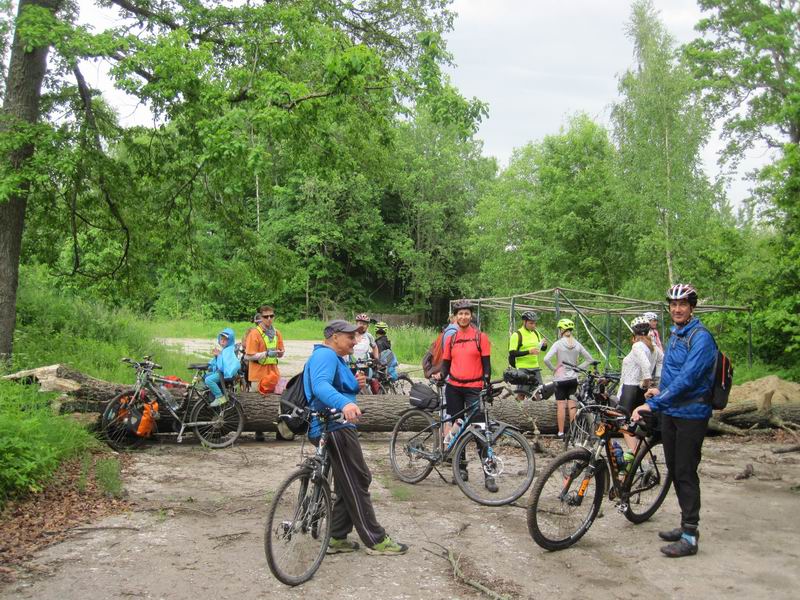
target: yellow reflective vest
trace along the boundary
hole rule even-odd
[[[542,337],[537,330],[530,331],[523,326],[511,335],[509,345],[509,351],[528,351],[532,348],[540,348]],[[539,355],[533,354],[516,357],[515,363],[517,368],[532,369],[536,369],[540,368]]]
[[[278,349],[278,339],[279,337],[276,329],[276,333],[273,337],[272,341],[269,340],[269,338],[259,326],[258,330],[266,347],[267,352]],[[268,357],[268,356],[257,362],[262,365],[274,364],[278,364],[278,357]]]

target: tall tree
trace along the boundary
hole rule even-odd
[[[63,197],[72,252],[71,273],[91,279],[119,276],[136,241],[142,205],[165,218],[161,226],[193,222],[200,200],[213,218],[212,234],[223,224],[234,230],[243,197],[253,197],[256,180],[276,181],[275,173],[265,171],[278,160],[297,160],[296,164],[345,170],[356,153],[337,154],[345,137],[356,146],[358,127],[370,141],[387,132],[395,114],[430,88],[441,87],[437,65],[448,58],[429,44],[453,24],[446,0],[366,0],[354,3],[335,0],[289,0],[231,5],[226,2],[115,0],[99,3],[118,10],[116,25],[98,33],[82,23],[75,5],[57,0],[22,0],[12,26],[4,19],[0,35],[14,33],[3,100],[0,146],[7,160],[2,161],[0,187],[0,356],[12,351],[18,267],[26,204],[39,214],[31,199],[47,201]],[[109,60],[115,85],[142,100],[179,137],[180,168],[165,168],[175,177],[169,181],[158,172],[163,164],[130,161],[131,137],[117,127],[112,141],[105,137],[96,95],[80,72],[85,60]],[[110,269],[93,270],[84,244],[100,244],[109,238],[117,248],[117,261],[102,260]],[[47,128],[36,128],[44,80],[52,119]],[[58,147],[75,151],[69,169],[53,172],[60,156],[53,151]],[[248,166],[259,165],[246,178],[230,176]],[[156,145],[164,130],[150,130],[150,141]],[[292,156],[281,147],[298,148],[310,146]],[[61,127],[64,119],[74,121],[75,127]]]
[[[631,204],[626,212],[634,216],[640,228],[649,228],[647,255],[662,254],[664,279],[672,283],[685,274],[677,263],[676,249],[682,241],[680,228],[684,233],[693,223],[697,232],[703,226],[696,211],[709,203],[701,196],[704,190],[700,151],[708,136],[709,126],[690,71],[677,60],[675,41],[660,21],[651,0],[636,0],[632,7],[632,14],[627,31],[633,43],[636,66],[621,77],[619,87],[622,98],[613,108],[614,133],[619,147],[621,172]]]
[[[800,342],[800,202],[800,0],[698,0],[706,16],[696,26],[705,35],[686,46],[686,55],[717,113],[724,121],[724,130],[729,140],[724,159],[735,165],[745,150],[760,141],[777,153],[777,159],[757,173],[758,191],[768,219],[782,231],[780,238],[771,240],[773,259],[761,265],[762,280],[744,300],[758,305],[763,335],[785,351],[781,360],[788,366],[796,365]]]

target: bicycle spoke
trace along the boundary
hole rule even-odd
[[[395,426],[390,443],[390,461],[394,472],[403,481],[410,483],[417,483],[426,477],[431,471],[438,452],[438,431],[431,427],[434,421],[428,413],[420,410],[411,410],[403,415]]]
[[[211,447],[219,448],[228,446],[234,443],[241,433],[244,423],[244,414],[240,404],[235,401],[230,401],[219,407],[211,407],[203,399],[196,404],[191,417],[192,425],[196,434],[203,443]]]

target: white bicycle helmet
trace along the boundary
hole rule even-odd
[[[645,312],[642,316],[649,321],[654,320],[658,320],[658,316],[656,313],[652,312]]]
[[[636,335],[646,335],[649,333],[650,329],[649,319],[645,316],[636,316],[631,322],[631,328]]]
[[[692,306],[696,306],[698,297],[695,288],[690,284],[684,284],[681,283],[671,286],[667,292],[666,297],[667,301],[678,300],[687,300]]]

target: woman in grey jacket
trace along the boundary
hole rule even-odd
[[[575,400],[569,398],[577,391],[578,379],[578,372],[563,363],[566,362],[577,365],[580,356],[586,357],[586,361],[577,366],[584,368],[593,361],[592,355],[573,337],[574,321],[564,318],[557,323],[560,335],[559,340],[554,343],[544,358],[544,364],[554,372],[553,379],[556,385],[555,394],[557,405],[558,438],[563,440],[564,434],[565,418],[567,405],[569,406],[570,422],[574,420],[576,412],[576,405]],[[557,358],[555,368],[551,361],[553,357]]]

